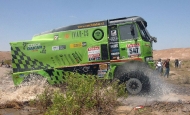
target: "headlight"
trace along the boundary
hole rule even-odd
[[[153,57],[146,57],[145,60],[146,62],[151,61],[153,61]]]

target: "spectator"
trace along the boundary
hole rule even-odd
[[[165,68],[165,72],[164,77],[167,76],[167,79],[169,77],[170,67],[170,62],[169,64],[170,60],[171,59],[167,59],[164,63],[165,64],[163,64]]]
[[[162,70],[162,61],[163,60],[159,59],[156,65],[156,69],[160,74],[161,76]]]
[[[181,68],[181,62],[183,61],[179,60],[178,67]]]
[[[178,59],[175,59],[175,68],[179,68],[178,67],[179,62]]]

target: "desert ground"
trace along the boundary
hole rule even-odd
[[[151,81],[156,83],[154,87],[156,89],[148,94],[144,94],[135,96],[129,95],[128,99],[117,99],[122,104],[116,108],[115,115],[180,115],[190,115],[190,59],[189,54],[190,48],[171,48],[173,49],[158,50],[154,50],[153,55],[154,53],[154,60],[162,59],[164,60],[168,58],[171,59],[170,64],[171,69],[169,78],[164,77],[154,72],[154,79]],[[43,87],[38,86],[28,87],[24,87],[16,91],[11,79],[11,72],[12,72],[11,68],[6,68],[5,66],[0,68],[0,115],[36,115],[40,113],[36,108],[32,108],[28,107],[27,101],[34,98],[36,94],[43,91]],[[11,55],[9,51],[5,52],[0,51],[0,60],[11,60]],[[182,61],[181,68],[174,68],[174,59],[178,59]]]

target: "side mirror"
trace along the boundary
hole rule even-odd
[[[157,42],[157,38],[156,37],[152,37],[153,41],[156,43]]]

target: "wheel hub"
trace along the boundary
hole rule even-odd
[[[142,87],[142,84],[139,79],[135,78],[130,78],[127,82],[126,87],[129,93],[133,94],[137,94],[141,91]]]

